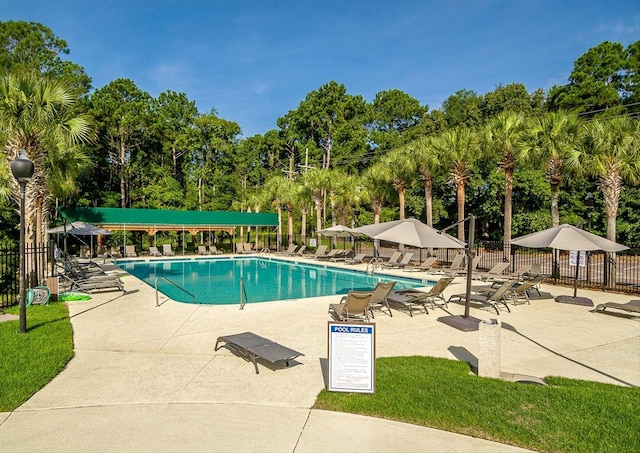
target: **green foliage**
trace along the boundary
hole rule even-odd
[[[637,451],[640,447],[640,434],[636,428],[640,420],[637,410],[640,400],[640,389],[561,378],[547,378],[550,386],[538,386],[478,377],[470,373],[468,363],[438,358],[414,356],[376,359],[376,391],[373,395],[322,391],[318,396],[314,407],[318,409],[340,411],[389,419],[450,431],[543,452],[570,452]]]
[[[568,85],[560,87],[556,86],[552,88],[549,94],[550,110],[564,109],[576,112],[585,112],[590,117],[598,114],[615,115],[625,113],[625,109],[620,107],[624,101],[637,98],[638,42],[631,44],[627,50],[619,43],[606,41],[590,49],[575,61],[573,70],[570,75]]]
[[[25,71],[29,72],[33,71],[57,79],[63,79],[73,90],[75,94],[79,96],[88,93],[91,87],[91,79],[84,71],[82,67],[70,61],[61,59],[60,55],[66,55],[70,53],[66,41],[56,36],[51,29],[39,23],[19,21],[0,22],[0,67],[9,72]]]
[[[73,333],[66,306],[62,303],[52,303],[46,306],[33,305],[27,308],[27,322],[28,332],[24,334],[19,333],[19,320],[0,323],[0,386],[0,412],[8,412],[17,408],[58,374],[66,365],[73,356]],[[18,314],[18,307],[7,309],[8,313]]]
[[[448,127],[453,128],[461,126],[472,127],[478,126],[482,120],[482,97],[473,91],[469,90],[460,90],[448,97],[442,104],[442,110]]]
[[[627,187],[621,192],[620,206],[618,212],[617,232],[619,242],[633,248],[640,248],[640,187]]]
[[[502,112],[509,112],[527,114],[532,114],[535,106],[535,98],[527,92],[525,85],[521,83],[514,83],[504,86],[499,84],[494,91],[486,93],[483,98],[482,107],[482,113],[485,118],[490,118]]]
[[[371,128],[370,139],[376,149],[383,151],[398,147],[414,139],[420,131],[419,125],[428,110],[428,106],[422,106],[418,100],[399,90],[395,89],[377,93],[371,106]]]

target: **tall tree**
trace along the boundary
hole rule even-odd
[[[589,50],[575,61],[574,68],[569,77],[569,84],[561,87],[556,86],[551,89],[549,95],[552,110],[563,109],[577,113],[584,112],[591,116],[621,105],[624,88],[624,70],[626,63],[627,52],[621,43],[605,41]],[[615,109],[613,114],[621,113],[621,109]]]
[[[571,157],[579,144],[582,122],[578,116],[561,111],[548,113],[534,119],[527,131],[527,143],[522,151],[524,159],[540,165],[546,167],[546,175],[551,189],[551,214],[552,226],[559,226],[559,212],[558,208],[559,194],[559,189],[563,181],[568,175],[568,171],[573,169],[578,170],[579,160],[573,159]]]
[[[416,162],[412,157],[405,146],[391,150],[384,155],[381,160],[386,171],[386,176],[387,182],[391,183],[398,195],[399,203],[399,217],[401,220],[405,218],[406,194],[407,189],[411,186],[416,169]]]
[[[505,180],[504,207],[504,222],[503,239],[505,252],[511,241],[513,177],[517,164],[522,158],[523,151],[526,147],[525,142],[526,125],[524,115],[516,113],[503,112],[491,119],[485,128],[486,151],[500,157],[498,167],[504,172]]]
[[[53,79],[64,79],[69,90],[77,96],[87,94],[91,87],[91,79],[84,71],[82,67],[68,60],[62,60],[61,55],[68,55],[70,51],[66,41],[56,36],[51,29],[39,23],[20,21],[0,22],[0,66],[6,71],[34,71]]]
[[[598,178],[604,201],[607,219],[607,238],[616,242],[616,221],[620,197],[625,182],[634,185],[640,181],[640,121],[635,120],[628,116],[623,116],[609,119],[594,119],[584,125],[585,132],[583,146],[576,150],[574,160],[580,161],[584,170],[590,175]]]
[[[188,155],[193,148],[195,140],[195,132],[194,121],[198,114],[195,102],[188,99],[186,93],[177,93],[169,90],[160,94],[156,101],[155,109],[156,115],[155,128],[158,136],[162,143],[162,160],[167,156],[171,166],[171,173],[174,178],[180,179],[181,159]]]
[[[366,103],[360,95],[354,96],[348,94],[344,85],[332,81],[309,93],[299,105],[297,109],[289,112],[283,117],[278,119],[278,126],[282,129],[288,129],[294,132],[300,142],[312,142],[317,145],[309,150],[322,149],[322,156],[311,156],[321,162],[322,169],[328,169],[334,167],[337,161],[341,167],[353,167],[358,165],[360,159],[366,151],[366,131],[363,126],[366,122],[367,108]]]
[[[371,140],[379,150],[383,151],[398,147],[416,138],[422,120],[428,110],[428,106],[424,106],[416,99],[398,89],[377,92],[371,107],[372,112],[371,129]]]
[[[330,174],[322,169],[314,168],[304,173],[301,180],[302,183],[310,194],[315,206],[316,216],[316,231],[323,229],[322,223],[323,215],[322,213],[323,209],[324,194],[327,193],[330,187]]]
[[[482,98],[478,94],[471,90],[459,90],[444,101],[441,108],[449,128],[453,128],[459,126],[474,127],[480,124],[483,116],[481,111],[482,105]]]
[[[520,83],[513,83],[506,85],[499,85],[492,91],[487,93],[483,96],[482,109],[482,114],[484,118],[490,118],[502,112],[511,112],[529,114],[538,106],[536,104],[537,98],[529,94],[524,84]]]
[[[438,154],[436,146],[434,146],[434,140],[433,136],[424,136],[408,144],[407,149],[411,158],[416,164],[418,174],[423,184],[425,195],[425,206],[426,222],[428,226],[433,226],[433,186],[434,178],[441,168],[440,160]]]
[[[383,203],[389,196],[389,189],[387,181],[385,164],[383,162],[379,161],[366,169],[363,174],[363,183],[364,187],[367,192],[367,197],[370,201],[374,217],[374,223],[380,223],[380,219]]]
[[[630,114],[640,112],[640,88],[640,40],[629,45],[627,49],[627,55],[624,67],[623,94],[623,102],[627,107],[627,113]]]
[[[99,135],[101,139],[101,147],[108,156],[109,160],[119,179],[120,207],[124,208],[128,206],[127,190],[130,174],[130,164],[132,160],[132,154],[139,149],[145,137],[145,133],[152,123],[152,99],[149,94],[139,89],[130,79],[117,79],[104,87],[94,92],[90,100],[91,112],[96,119],[99,127]]]
[[[0,123],[2,130],[2,144],[7,167],[3,172],[8,175],[8,165],[17,157],[19,150],[25,150],[34,163],[35,171],[25,195],[27,237],[31,238],[36,233],[36,241],[41,242],[43,229],[49,204],[53,197],[63,197],[75,190],[78,176],[89,169],[90,161],[82,150],[82,145],[90,142],[95,138],[91,119],[87,114],[77,114],[77,99],[70,87],[62,80],[53,81],[33,73],[20,73],[1,76],[0,81]],[[19,203],[19,187],[14,179],[10,178],[14,200]]]
[[[451,180],[456,189],[457,208],[458,226],[457,231],[459,240],[465,240],[465,229],[464,225],[465,213],[465,189],[471,175],[471,170],[477,155],[477,151],[478,147],[476,134],[470,129],[465,127],[459,127],[447,130],[436,137],[434,144],[439,154],[444,166],[448,169]]]

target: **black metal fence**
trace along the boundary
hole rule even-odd
[[[508,261],[510,271],[515,272],[523,266],[535,264],[540,265],[543,273],[551,275],[547,282],[557,285],[573,286],[577,276],[577,286],[581,288],[589,288],[597,290],[640,294],[640,250],[629,250],[613,254],[601,252],[589,252],[582,254],[579,266],[575,266],[570,252],[526,248],[515,246],[505,248],[502,242],[483,241],[475,246],[475,255],[480,257],[478,271],[486,271],[499,262]],[[374,256],[373,241],[367,239],[335,238],[321,237],[319,241],[315,238],[307,237],[307,246],[313,240],[326,245],[349,249],[353,248],[370,256]],[[451,249],[421,249],[405,246],[404,251],[413,251],[415,262],[421,262],[429,255],[437,256],[441,265],[447,266],[460,251]],[[398,249],[398,244],[381,242],[379,252],[380,256],[389,256]],[[286,249],[289,243],[288,236],[282,235],[282,248]],[[301,244],[303,239],[296,234],[293,242]],[[277,241],[271,237],[272,248]]]
[[[584,264],[577,267],[577,286],[583,288],[640,294],[640,250],[629,250],[613,255],[600,252],[588,252],[583,260]],[[475,254],[480,257],[478,271],[488,270],[499,262],[509,261],[511,273],[526,265],[539,264],[543,273],[550,275],[549,282],[558,285],[573,286],[576,279],[576,266],[572,264],[570,253],[516,247],[504,249],[502,242],[483,242],[475,246]],[[18,304],[19,292],[19,252],[17,248],[0,248],[0,309]],[[54,275],[51,254],[52,247],[48,245],[37,246],[26,244],[25,249],[25,262],[27,273],[27,286],[32,287],[43,284],[47,276]],[[316,241],[316,245],[322,244],[350,249],[373,256],[373,241],[360,239],[353,241],[349,238],[323,238],[306,237],[308,251],[313,251],[312,241]],[[415,262],[420,262],[430,255],[437,256],[442,266],[447,266],[460,250],[426,249],[417,249],[405,246],[403,251],[413,251]],[[265,247],[275,251],[280,241],[282,251],[289,246],[289,239],[285,235],[278,241],[276,233],[262,231],[258,237],[258,250]],[[389,256],[399,248],[397,244],[383,242],[379,250],[380,256]],[[223,244],[222,248],[228,253],[234,245],[229,242]],[[255,233],[242,238],[255,244]],[[295,236],[293,243],[302,244],[302,238]]]
[[[0,248],[0,310],[18,304],[20,290],[19,251],[18,246],[14,248]],[[52,275],[53,271],[51,264],[52,261],[50,253],[51,249],[46,243],[41,245],[25,244],[25,251],[26,287],[33,287],[44,284],[46,277]]]

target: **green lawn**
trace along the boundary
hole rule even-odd
[[[60,372],[73,356],[73,334],[67,308],[64,303],[54,303],[44,306],[33,305],[27,308],[27,320],[28,332],[24,334],[19,333],[19,321],[0,322],[0,412],[13,410],[22,404]],[[6,313],[18,314],[18,307],[7,309]]]
[[[546,378],[549,386],[530,385],[477,377],[470,373],[468,363],[428,357],[399,357],[376,359],[376,394],[353,394],[322,391],[318,397],[315,408],[360,414],[401,421],[460,433],[543,452],[640,452],[640,389],[592,382],[553,377]]]

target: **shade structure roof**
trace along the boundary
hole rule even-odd
[[[239,226],[250,227],[265,226],[269,227],[278,226],[278,218],[276,213],[256,213],[221,211],[191,211],[125,208],[94,208],[64,207],[57,210],[68,221],[72,223],[78,221],[87,222],[111,230],[146,231],[150,232],[178,230],[195,231],[230,231]]]
[[[609,240],[568,224],[563,224],[556,227],[553,227],[523,236],[512,240],[512,244],[525,247],[538,248],[550,248],[568,251],[591,251],[602,250],[608,252],[617,252],[628,249],[628,247]]]
[[[437,230],[413,218],[406,219],[362,226],[354,230],[376,239],[423,248],[465,248],[465,244],[452,236]]]

